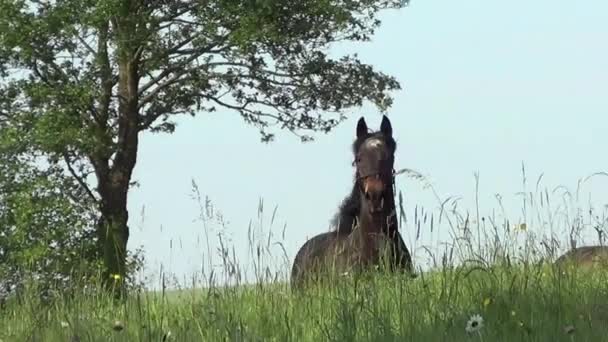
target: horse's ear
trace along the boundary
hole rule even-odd
[[[382,123],[381,121],[380,131],[386,136],[392,136],[392,126],[390,121],[387,116],[383,116]]]
[[[360,138],[368,134],[368,128],[366,123],[364,117],[362,117],[358,120],[356,132],[357,134],[357,138]]]

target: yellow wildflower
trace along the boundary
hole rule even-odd
[[[492,298],[488,297],[486,298],[485,298],[483,302],[483,306],[485,307],[489,306],[492,302]]]

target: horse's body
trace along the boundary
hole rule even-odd
[[[353,150],[357,172],[351,194],[344,200],[332,222],[333,230],[316,236],[306,242],[297,253],[292,270],[292,284],[297,285],[308,278],[327,271],[340,273],[358,270],[383,263],[392,270],[400,270],[412,273],[412,263],[410,254],[398,231],[398,222],[396,214],[393,167],[396,144],[392,136],[392,130],[389,119],[384,117],[379,132],[369,133],[364,118],[360,119],[357,128],[357,138],[353,145]]]
[[[599,266],[606,268],[608,265],[608,246],[583,246],[572,249],[562,255],[555,261],[555,265],[560,266],[569,265],[581,268],[585,268],[587,269]]]

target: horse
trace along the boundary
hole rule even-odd
[[[585,269],[592,269],[598,267],[606,268],[608,265],[608,246],[594,245],[590,246],[583,246],[571,249],[555,260],[554,264],[559,267],[568,266],[574,266]]]
[[[395,188],[394,156],[397,146],[393,136],[391,123],[387,116],[383,116],[379,131],[370,132],[363,116],[358,120],[356,131],[356,139],[351,147],[355,158],[353,164],[356,168],[353,187],[350,194],[342,202],[337,213],[331,221],[332,230],[315,236],[304,243],[295,256],[291,273],[292,286],[297,287],[325,272],[342,273],[361,270],[375,266],[387,265],[391,271],[399,270],[413,275],[411,255],[399,233],[395,202]]]

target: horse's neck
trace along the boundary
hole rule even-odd
[[[391,234],[395,234],[398,230],[398,221],[396,207],[395,199],[395,195],[392,186],[388,193],[386,206],[386,217],[384,220],[385,224],[384,225],[384,233]]]
[[[398,232],[398,221],[394,197],[391,190],[387,198],[385,210],[381,217],[375,219],[369,215],[362,200],[357,217],[355,219],[355,231],[352,232],[365,241],[375,240],[369,236],[386,235],[392,237]]]
[[[348,243],[353,249],[358,251],[357,257],[366,262],[373,260],[378,256],[384,237],[384,227],[386,226],[385,215],[378,219],[374,219],[369,215],[362,214],[365,210],[361,210],[355,219],[355,227],[351,234],[348,237]]]
[[[352,233],[352,238],[356,240],[359,244],[364,245],[368,243],[373,243],[376,237],[380,236],[387,231],[388,216],[384,214],[377,218],[374,218],[370,215],[362,208],[357,217],[356,218],[356,225],[355,229]]]
[[[395,206],[393,203],[393,205],[389,207],[389,214],[388,212],[386,223],[387,221],[386,227],[387,233],[395,234],[398,230],[398,224],[399,220],[397,216],[397,211]]]

